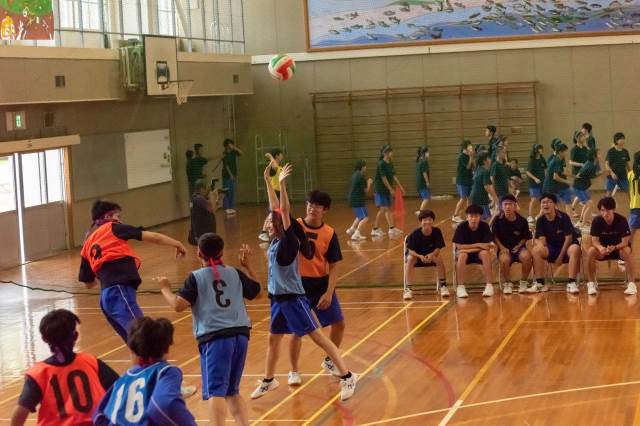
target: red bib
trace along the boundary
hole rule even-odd
[[[137,267],[139,268],[141,263],[137,256],[126,240],[123,240],[115,236],[112,231],[113,222],[109,222],[98,227],[85,241],[81,253],[82,257],[87,259],[94,274],[97,274],[104,263],[128,257],[134,258]]]

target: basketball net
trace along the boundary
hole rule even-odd
[[[193,80],[177,80],[175,81],[169,81],[164,83],[160,83],[162,90],[166,90],[170,87],[176,87],[176,101],[179,106],[187,102],[194,82]]]

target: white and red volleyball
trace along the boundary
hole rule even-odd
[[[295,61],[289,55],[285,54],[280,54],[273,57],[270,61],[268,67],[269,72],[272,77],[273,78],[280,81],[284,81],[290,79],[295,73],[296,68]]]

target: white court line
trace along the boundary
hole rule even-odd
[[[396,301],[392,300],[390,301],[358,301],[340,302],[341,306],[348,305],[366,305],[389,304],[401,305],[407,303],[399,299]],[[358,289],[342,289],[338,288],[339,291],[352,290],[376,290],[400,292],[402,288],[379,288]],[[431,303],[441,304],[442,302],[438,300],[414,300],[412,304]],[[161,306],[141,306],[141,310],[152,312],[151,309],[156,308],[167,308],[167,305]],[[259,307],[270,307],[270,304],[249,304],[246,308]],[[83,310],[101,310],[101,307],[82,307],[74,309]]]

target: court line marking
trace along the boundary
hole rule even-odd
[[[322,369],[308,380],[266,412],[258,419],[252,423],[252,426],[257,424],[265,420],[269,416],[312,383],[325,371]],[[372,336],[383,328],[401,314],[406,311],[409,306],[411,306],[412,302],[402,307],[394,314],[380,324],[365,336],[354,344],[346,351],[342,353],[342,357],[344,358],[368,340]]]
[[[629,318],[625,319],[590,319],[568,320],[539,320],[525,321],[525,323],[532,323],[530,324],[539,323],[569,323],[592,322],[631,322],[640,321],[640,318]]]
[[[538,397],[569,393],[618,387],[634,385],[640,385],[640,380],[634,381],[622,382],[584,387],[565,389],[561,390],[536,393],[521,395],[510,397],[473,403],[460,406],[459,410],[476,407],[514,401],[534,398]],[[369,426],[403,420],[447,411],[451,408],[443,408],[416,413],[403,416],[395,417],[362,424],[359,426]]]
[[[384,353],[364,370],[359,377],[360,380],[364,377],[393,352],[408,339],[424,326],[445,307],[449,305],[449,302],[444,302],[437,308],[415,326]],[[339,398],[341,394],[336,394],[320,408],[309,418],[303,423],[303,426],[309,425],[313,421],[318,418],[321,414]]]
[[[373,262],[386,255],[392,251],[402,246],[403,244],[404,243],[400,243],[388,249],[379,255],[371,259],[357,267],[337,278],[336,281],[337,282],[359,270]]]
[[[392,304],[399,305],[407,303],[401,300],[396,301],[392,300],[390,301],[349,301],[339,303],[342,305],[363,305]],[[351,288],[345,289],[339,288],[340,291],[357,290],[366,290],[387,291],[397,292],[402,288],[399,287],[395,288]],[[413,304],[430,303],[435,303],[439,304],[442,302],[438,300],[414,300]],[[266,303],[262,304],[246,304],[247,308],[258,307],[270,307],[270,304]],[[164,308],[167,306],[141,306],[141,309],[145,312],[153,308]],[[98,307],[85,307],[81,308],[77,308],[75,309],[88,310],[102,310]]]
[[[487,372],[493,365],[499,356],[511,340],[517,331],[524,322],[526,318],[540,300],[540,298],[535,298],[521,316],[504,338],[500,344],[489,358],[476,374],[472,380],[462,393],[459,398],[439,424],[439,426],[446,426],[456,412],[461,406],[464,400],[467,398]]]

